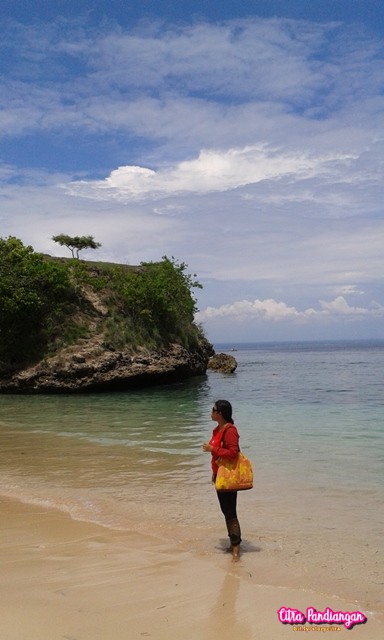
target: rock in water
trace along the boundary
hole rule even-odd
[[[232,356],[224,353],[219,353],[221,354],[216,354],[209,359],[208,364],[208,369],[210,369],[224,373],[233,373],[237,367],[237,363],[236,359]]]

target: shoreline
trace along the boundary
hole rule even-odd
[[[305,612],[309,606],[321,611],[360,611],[368,617],[366,624],[357,625],[351,630],[323,625],[319,630],[331,629],[339,637],[380,640],[384,632],[384,616],[382,608],[364,610],[355,599],[342,598],[329,593],[336,591],[337,583],[328,585],[327,591],[310,589],[302,579],[301,569],[294,573],[291,566],[285,566],[276,555],[261,552],[259,547],[246,541],[241,561],[234,565],[213,534],[195,545],[184,539],[175,543],[162,532],[162,540],[149,533],[115,530],[92,523],[72,519],[70,515],[56,509],[27,504],[12,498],[0,497],[1,528],[0,559],[3,564],[0,608],[5,638],[9,640],[60,640],[117,640],[152,637],[158,640],[216,640],[219,635],[224,640],[237,636],[250,640],[261,637],[265,640],[280,640],[290,635],[294,629],[293,624],[281,624],[276,611],[283,607]],[[316,631],[315,626],[308,625],[309,630]]]
[[[377,535],[364,536],[364,529],[358,531],[345,518],[336,523],[335,517],[340,518],[335,510],[333,518],[325,500],[316,520],[304,502],[295,512],[294,501],[284,504],[279,500],[272,503],[268,494],[262,501],[257,494],[249,495],[246,491],[238,506],[243,539],[242,552],[251,573],[258,576],[259,582],[268,587],[299,589],[331,596],[358,603],[362,609],[384,613],[382,580],[383,568],[382,539]],[[1,493],[0,499],[15,501],[26,507],[60,515],[82,525],[94,526],[109,535],[146,537],[150,533],[151,537],[181,552],[187,551],[197,557],[202,557],[214,562],[228,546],[224,522],[211,486],[205,494],[199,496],[200,511],[196,511],[196,504],[192,504],[193,494],[188,486],[183,485],[184,493],[178,485],[174,493],[170,485],[164,488],[165,493],[160,500],[158,493],[148,494],[141,486],[140,501],[124,494],[124,500],[120,502],[115,492],[109,500],[105,495],[98,498],[97,493],[89,489],[78,501],[73,494],[58,493],[58,487],[52,492],[48,486],[26,494],[25,488]],[[296,527],[288,524],[289,512],[296,513]],[[264,494],[263,487],[258,487],[260,495]],[[324,524],[322,513],[328,513]]]

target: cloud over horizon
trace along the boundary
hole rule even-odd
[[[384,317],[384,306],[374,302],[372,302],[369,308],[351,306],[343,296],[339,296],[330,302],[323,301],[319,301],[319,309],[310,308],[300,311],[293,307],[288,306],[285,302],[277,301],[273,299],[261,300],[256,299],[255,301],[244,300],[218,307],[208,307],[196,314],[196,320],[203,323],[218,318],[230,318],[240,321],[252,319],[256,320],[278,322],[283,322],[293,320],[298,322],[302,322],[315,319],[345,316],[351,316],[358,317],[370,315],[376,317]]]

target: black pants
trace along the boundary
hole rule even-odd
[[[224,515],[231,544],[235,546],[239,545],[241,541],[241,532],[239,522],[237,516],[237,491],[231,491],[227,492],[217,492],[221,510]]]

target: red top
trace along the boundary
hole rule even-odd
[[[222,429],[219,425],[213,430],[209,443],[212,448],[212,458],[211,462],[213,474],[216,475],[218,470],[218,466],[216,462],[216,458],[221,458],[232,459],[236,458],[239,452],[239,435],[236,426],[231,423],[227,423]]]

